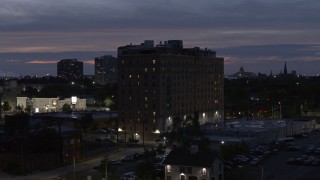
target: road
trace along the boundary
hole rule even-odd
[[[66,179],[66,170],[67,172],[67,179],[70,180],[68,179],[86,180],[88,175],[90,175],[94,178],[91,179],[96,179],[100,176],[98,172],[94,170],[93,171],[93,167],[99,164],[101,160],[105,157],[105,155],[101,155],[81,162],[76,163],[75,168],[75,179],[74,176],[74,170],[73,172],[74,166],[70,165],[66,167],[62,167],[42,172],[37,172],[37,173],[24,176],[14,176],[2,173],[0,173],[0,179],[3,180],[55,180],[59,180]],[[139,153],[143,152],[144,149],[141,147],[137,148],[129,148],[126,150],[122,150],[118,152],[115,152],[111,154],[106,157],[110,160],[116,160],[120,159],[124,156],[129,155],[127,154]]]

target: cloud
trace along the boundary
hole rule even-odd
[[[93,60],[84,60],[83,63],[85,64],[94,65],[95,63],[95,61]]]
[[[15,64],[18,63],[22,62],[22,60],[12,59],[8,60],[6,60],[6,62]]]
[[[57,64],[58,60],[31,60],[29,61],[24,62],[27,64]]]

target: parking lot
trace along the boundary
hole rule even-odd
[[[305,137],[301,138],[295,140],[294,146],[299,148],[299,150],[292,150],[283,148],[278,151],[274,152],[269,156],[267,156],[259,163],[252,165],[249,164],[250,161],[241,167],[234,168],[226,172],[227,173],[238,171],[241,171],[245,173],[245,179],[259,179],[272,180],[281,180],[286,179],[290,180],[297,179],[320,179],[320,172],[319,174],[320,167],[320,163],[315,160],[320,159],[320,153],[316,153],[316,149],[320,147],[319,141],[320,137],[320,132],[313,132],[309,137]],[[303,157],[303,159],[299,162],[289,163],[287,162],[289,158],[295,159]],[[307,159],[311,159],[308,163]],[[311,153],[310,151],[310,147],[312,148]]]

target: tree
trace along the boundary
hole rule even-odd
[[[104,101],[104,105],[107,107],[109,107],[113,105],[111,104],[115,104],[114,103],[111,98],[107,97]]]
[[[16,105],[16,110],[18,111],[22,111],[23,107],[22,108],[19,104],[17,107]]]
[[[147,160],[138,164],[135,169],[135,174],[139,180],[148,180],[155,179],[156,175],[156,169],[154,164],[151,160]]]
[[[174,118],[173,116],[172,122],[173,120],[172,125],[172,127],[173,131],[179,130],[177,129],[181,127],[182,119],[181,120],[180,116],[175,116]]]
[[[30,115],[30,113],[32,109],[33,108],[29,105],[27,105],[27,108],[26,106],[25,111],[29,113]]]
[[[53,152],[60,152],[61,148],[60,144],[61,144],[60,140],[61,140],[59,135],[57,131],[55,129],[49,128],[42,128],[37,132],[33,133],[28,139],[27,147],[26,150],[32,153],[36,153]]]
[[[62,111],[71,111],[72,109],[71,110],[71,105],[68,104],[64,104],[62,108]]]
[[[8,101],[5,101],[2,108],[3,108],[4,111],[9,111],[11,109],[10,105]]]

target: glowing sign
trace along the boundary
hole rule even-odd
[[[77,102],[77,97],[76,96],[72,96],[71,98],[71,102],[74,106]]]

